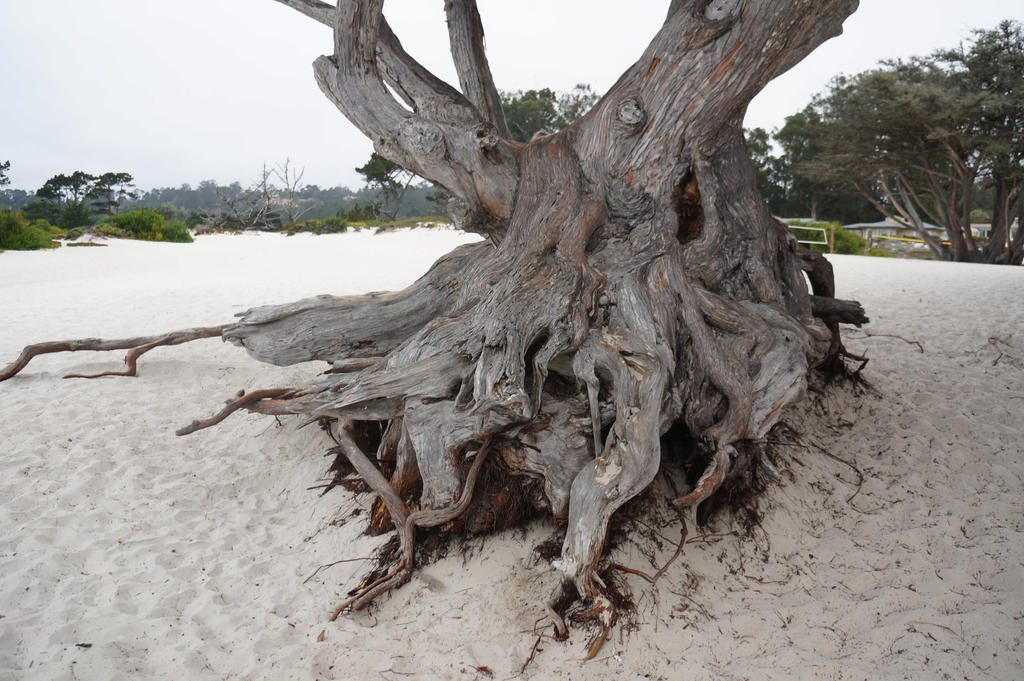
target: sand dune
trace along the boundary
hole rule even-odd
[[[314,366],[275,368],[257,364],[236,347],[208,340],[157,350],[142,358],[138,379],[60,380],[63,373],[116,369],[118,352],[41,357],[0,389],[0,679],[483,679],[516,677],[537,639],[530,632],[557,577],[532,551],[553,529],[541,524],[470,543],[466,552],[437,561],[371,611],[327,622],[330,611],[365,569],[359,560],[316,570],[339,559],[369,556],[382,539],[361,536],[368,496],[310,491],[327,467],[323,434],[289,420],[237,414],[217,427],[178,439],[174,429],[216,411],[236,390],[294,384],[317,372]],[[1024,269],[834,256],[839,296],[861,299],[873,323],[849,334],[849,348],[868,357],[869,392],[836,391],[806,399],[786,416],[794,431],[778,445],[780,464],[791,474],[762,501],[762,531],[692,541],[656,586],[629,577],[638,608],[635,629],[619,628],[595,660],[583,664],[588,632],[576,630],[566,644],[543,640],[523,679],[1020,679],[1024,653]],[[111,241],[107,247],[0,254],[0,363],[11,360],[29,342],[98,335],[113,337],[222,323],[248,307],[314,295],[400,288],[422,273],[436,257],[473,237],[450,231],[411,230],[392,234],[206,236],[189,245]],[[643,571],[664,563],[674,550],[679,528],[669,524],[660,548],[640,539],[617,548],[614,561]],[[725,534],[736,527],[720,518],[711,530]]]

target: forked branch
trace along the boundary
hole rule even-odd
[[[471,105],[458,90],[435,76],[404,51],[404,50],[385,19],[382,15],[379,19],[377,39],[377,60],[381,75],[388,83],[418,114],[430,117],[428,112],[445,110],[450,116],[460,109],[463,116],[476,117]],[[335,28],[335,6],[316,0],[276,0],[331,28]]]
[[[407,53],[382,16],[383,0],[348,0],[336,8],[316,0],[277,0],[283,4],[334,29],[334,54],[314,61],[314,73],[323,92],[355,126],[372,140],[378,153],[444,188],[465,202],[465,228],[473,231],[477,215],[484,214],[503,220],[509,216],[519,172],[514,145],[507,138],[500,102],[483,55],[482,31],[474,2],[454,10],[455,27],[466,27],[468,39],[456,41],[460,56],[455,57],[472,99],[479,100],[480,113],[462,93],[427,70]],[[384,85],[385,81],[413,111],[401,105]],[[478,37],[480,50],[473,48]]]

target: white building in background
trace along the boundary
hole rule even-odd
[[[991,231],[991,224],[987,223],[972,223],[971,226],[972,236],[979,237],[989,238]],[[1020,218],[1015,218],[1010,227],[1010,232],[1011,238],[1015,237],[1018,233],[1020,228]]]
[[[866,239],[868,232],[874,237],[915,238],[920,238],[915,229],[909,226],[884,220],[879,222],[869,223],[856,223],[842,226],[845,230],[853,232]],[[937,238],[945,238],[945,229],[927,222],[923,225],[929,233]]]
[[[856,223],[843,226],[843,229],[854,232],[866,238],[866,234],[869,229],[873,237],[920,238],[912,227],[890,221],[884,220],[879,222],[869,223]],[[978,237],[988,238],[991,231],[991,225],[987,223],[971,223],[971,232],[973,236]],[[927,222],[923,225],[932,236],[942,239],[946,238],[945,229]],[[1011,225],[1010,234],[1015,236],[1020,228],[1020,222],[1018,217]]]

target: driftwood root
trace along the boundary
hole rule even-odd
[[[113,371],[90,375],[70,374],[64,378],[95,378],[105,376],[136,376],[138,357],[157,347],[176,345],[199,339],[219,336],[229,325],[220,326],[192,328],[158,335],[112,340],[93,338],[39,343],[27,346],[23,349],[18,358],[0,371],[0,381],[6,380],[21,372],[35,356],[60,352],[129,350],[125,358],[126,369],[122,371]]]

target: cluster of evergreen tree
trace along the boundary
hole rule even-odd
[[[968,43],[924,57],[886,62],[859,75],[838,77],[802,111],[791,116],[770,136],[762,128],[748,131],[747,140],[763,195],[774,214],[853,222],[884,217],[915,229],[937,258],[947,260],[1021,264],[1024,251],[1024,159],[1024,30],[1018,22],[1005,21],[993,30],[978,30]],[[972,231],[972,223],[987,223],[987,230]],[[939,235],[925,226],[930,223],[942,229]]]
[[[28,220],[43,220],[65,229],[70,229],[89,225],[94,222],[94,218],[112,215],[123,202],[136,197],[133,177],[127,172],[107,172],[97,176],[81,171],[75,171],[69,175],[59,174],[52,177],[33,193],[15,189],[0,189],[0,204],[10,209],[21,211]],[[5,161],[2,165],[3,174],[0,180],[0,187],[8,184],[9,180],[6,175],[10,168],[10,161]]]

